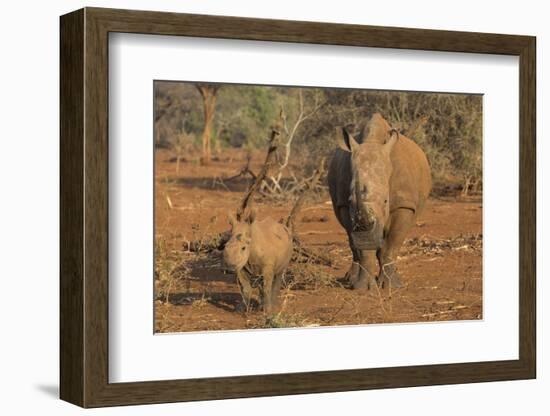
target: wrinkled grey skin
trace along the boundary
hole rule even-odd
[[[245,308],[248,309],[253,298],[257,298],[263,306],[264,312],[269,314],[279,306],[279,294],[284,273],[290,261],[293,250],[293,245],[291,233],[284,225],[269,218],[256,221],[254,213],[245,221],[237,221],[232,215],[229,218],[232,229],[231,239],[225,245],[223,256],[225,266],[236,273]]]
[[[395,265],[398,252],[408,232],[414,225],[423,208],[431,190],[431,176],[429,164],[423,151],[411,140],[395,131],[379,113],[373,115],[365,127],[358,141],[344,129],[339,139],[340,148],[334,152],[328,172],[328,183],[334,211],[339,222],[347,232],[353,257],[353,261],[347,276],[354,289],[370,288],[378,282],[381,286],[402,287],[402,282]],[[353,240],[354,233],[358,231],[366,231],[375,245],[374,250],[364,250],[356,247]]]

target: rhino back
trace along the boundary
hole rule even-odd
[[[287,267],[291,257],[293,248],[292,242],[292,238],[288,229],[282,224],[270,218],[262,220],[256,221],[252,224],[251,231],[251,245],[249,263],[256,268],[261,268],[267,265],[273,265],[275,273],[280,273]]]
[[[418,214],[421,212],[428,197],[432,186],[430,169],[428,161],[425,154],[419,146],[413,141],[405,136],[400,136],[392,151],[391,156],[393,172],[390,181],[390,211],[400,208],[408,208],[413,210]]]

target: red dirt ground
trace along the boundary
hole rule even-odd
[[[172,332],[279,327],[482,319],[482,207],[480,198],[466,200],[453,197],[431,198],[401,251],[397,265],[405,283],[404,288],[393,290],[352,291],[339,281],[348,269],[351,259],[346,236],[334,215],[328,198],[306,203],[297,223],[299,238],[305,246],[322,251],[335,261],[332,267],[311,264],[291,266],[296,273],[306,273],[310,278],[305,285],[290,285],[282,290],[282,311],[270,318],[257,311],[242,313],[234,309],[241,299],[234,275],[222,270],[220,253],[193,253],[186,250],[188,241],[207,238],[217,233],[228,230],[227,213],[237,207],[248,184],[247,180],[242,178],[231,181],[221,180],[237,174],[245,163],[245,153],[239,150],[224,152],[224,161],[215,161],[206,168],[195,161],[182,161],[177,174],[173,154],[166,150],[156,150],[155,222],[157,247],[157,297],[155,304],[155,332]],[[293,203],[292,199],[283,204],[265,203],[256,202],[259,217],[286,218]],[[252,170],[258,171],[262,157],[260,153],[253,158]]]

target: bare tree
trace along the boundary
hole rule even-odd
[[[217,94],[221,86],[213,84],[195,84],[203,100],[204,124],[202,136],[202,154],[201,163],[206,165],[210,163],[211,159],[211,138],[212,128],[215,112]]]
[[[291,231],[293,235],[295,242],[299,242],[298,241],[297,233],[295,231],[296,227],[295,225],[296,219],[302,208],[307,197],[314,191],[322,176],[324,172],[324,167],[326,158],[324,156],[320,161],[317,168],[309,179],[304,181],[304,189],[301,194],[296,201],[286,221],[286,225]]]
[[[281,146],[284,150],[284,154],[281,162],[275,174],[269,177],[271,183],[270,190],[274,192],[278,191],[282,192],[280,181],[282,177],[283,171],[288,165],[291,153],[291,147],[293,142],[302,123],[317,113],[324,103],[320,103],[318,94],[316,95],[313,103],[306,110],[302,88],[298,89],[298,114],[294,123],[290,128],[288,121],[287,116],[283,109],[281,109],[280,116],[282,123],[283,138],[281,140]]]
[[[277,138],[280,134],[278,125],[275,125],[272,129],[268,145],[268,149],[264,164],[258,174],[254,176],[254,181],[245,194],[237,211],[237,219],[240,220],[248,215],[250,211],[250,204],[255,193],[259,190],[261,185],[264,181],[275,161],[274,159],[275,153],[279,144]]]

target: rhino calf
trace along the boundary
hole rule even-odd
[[[395,266],[396,256],[408,232],[415,224],[417,217],[422,211],[431,189],[431,177],[430,168],[425,154],[417,144],[393,129],[380,114],[376,113],[368,122],[357,140],[344,128],[340,137],[340,148],[335,151],[328,171],[328,183],[334,211],[338,220],[348,234],[353,260],[348,277],[354,288],[368,288],[377,283],[394,287],[401,287],[401,280]],[[375,252],[378,260],[378,271],[373,267],[374,261],[370,258]]]
[[[283,275],[290,261],[293,250],[293,240],[290,230],[284,225],[268,217],[262,220],[257,220],[253,211],[245,221],[239,221],[230,214],[229,221],[232,227],[231,236],[224,248],[223,255],[225,266],[236,273],[245,308],[249,308],[252,297],[259,297],[260,302],[263,306],[264,312],[271,313],[279,304],[279,295]]]

